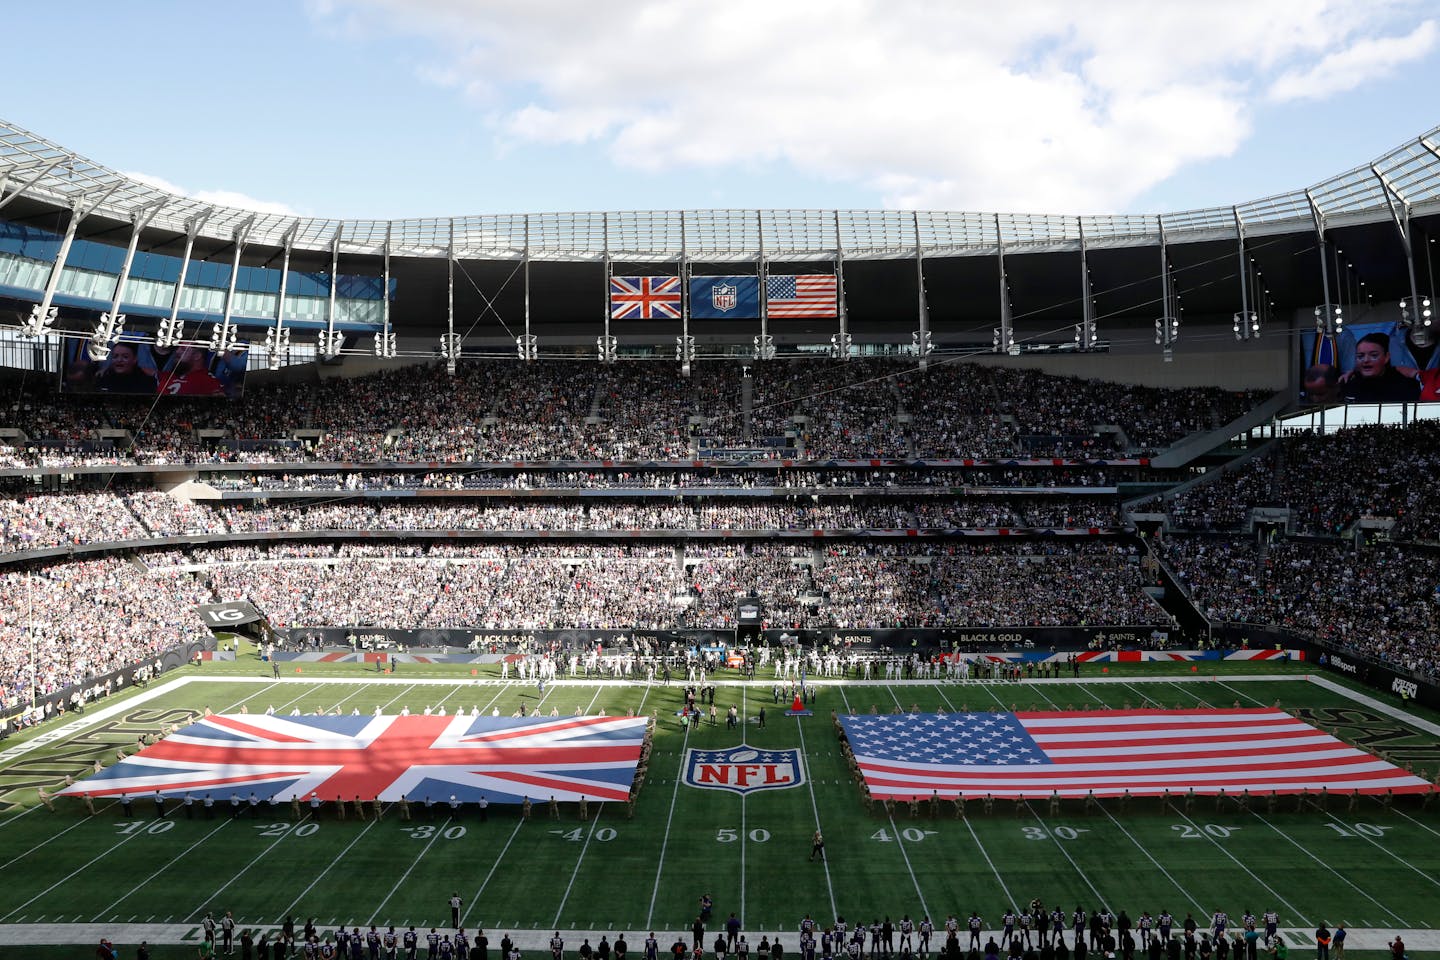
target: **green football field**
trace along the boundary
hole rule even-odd
[[[1187,914],[1279,910],[1282,928],[1307,932],[1323,921],[1362,931],[1428,931],[1440,926],[1440,808],[1415,797],[1301,802],[1293,796],[1240,809],[1232,800],[1063,802],[968,804],[962,819],[951,805],[867,809],[842,757],[829,713],[1167,706],[1280,705],[1328,731],[1432,777],[1440,768],[1434,715],[1329,679],[1309,680],[1298,666],[1192,673],[1188,665],[1133,665],[1072,680],[1014,683],[821,684],[811,718],[783,718],[766,680],[749,686],[720,681],[721,724],[682,729],[675,716],[683,700],[681,686],[561,681],[545,689],[437,666],[384,677],[345,665],[311,665],[276,682],[245,659],[228,667],[209,664],[0,744],[0,956],[83,956],[104,931],[119,943],[193,941],[204,913],[232,911],[242,927],[272,929],[288,915],[319,924],[449,926],[448,898],[460,894],[463,926],[519,935],[528,952],[561,929],[572,953],[582,937],[626,932],[634,950],[648,931],[689,931],[704,893],[715,899],[713,931],[733,910],[753,943],[779,930],[789,952],[801,917],[850,921],[968,915],[977,909],[992,929],[1007,906],[1040,898],[1048,906]],[[154,817],[151,804],[137,802],[132,819],[107,800],[91,815],[80,800],[59,797],[50,811],[37,795],[135,748],[137,738],[205,711],[340,711],[515,710],[522,704],[548,711],[655,715],[654,751],[637,804],[591,804],[588,821],[563,804],[554,820],[542,803],[527,822],[514,807],[492,808],[485,823],[473,809],[404,821],[394,806],[377,819],[278,808],[255,819]],[[754,747],[800,747],[808,775],[803,786],[740,796],[681,783],[685,750],[734,746],[743,740]],[[818,827],[827,840],[825,862],[809,861],[811,835]],[[739,731],[726,730],[722,714],[733,702],[747,719]],[[157,946],[157,958],[195,956],[193,945]],[[762,704],[771,714],[764,730],[752,720]],[[15,949],[24,941],[78,945]]]

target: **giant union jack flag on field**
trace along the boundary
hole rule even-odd
[[[1423,793],[1430,789],[1428,782],[1328,735],[1276,708],[1248,709],[1144,710],[929,714],[841,717],[841,721],[872,798],[881,799],[976,797],[1082,797],[1092,792],[1098,797],[1171,793],[1227,794],[1292,794],[1310,791]]]
[[[492,803],[521,803],[526,796],[534,801],[619,800],[627,799],[641,751],[646,722],[643,717],[502,718],[455,716],[308,716],[212,715],[61,792],[102,796],[163,794],[228,801],[232,794],[247,801],[252,791],[261,799],[317,796],[323,800],[399,800],[447,802],[452,795],[462,801],[477,801],[482,794]]]

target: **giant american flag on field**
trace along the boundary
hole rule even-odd
[[[1431,788],[1426,781],[1335,738],[1276,708],[1248,709],[1138,710],[884,715],[841,717],[843,727],[872,798],[885,799],[976,797],[1082,797],[1092,792],[1096,797],[1173,793],[1228,794],[1292,794],[1310,791],[1424,793]]]
[[[60,792],[98,796],[186,795],[228,801],[232,794],[247,801],[252,792],[260,799],[318,796],[322,800],[422,800],[472,802],[484,795],[490,803],[521,803],[526,796],[534,800],[627,800],[647,728],[644,717],[503,718],[458,716],[324,716],[212,715]]]

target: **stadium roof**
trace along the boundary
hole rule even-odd
[[[197,236],[227,242],[243,235],[245,244],[333,253],[414,257],[500,260],[598,261],[607,256],[623,262],[661,262],[680,258],[720,262],[767,258],[802,261],[834,258],[838,247],[847,259],[880,260],[914,256],[918,242],[925,256],[990,256],[1001,248],[1030,252],[1076,250],[1084,242],[1090,249],[1152,245],[1160,240],[1187,243],[1234,238],[1239,220],[1248,235],[1307,232],[1317,225],[1344,226],[1388,221],[1402,207],[1415,214],[1440,212],[1440,126],[1374,160],[1304,189],[1225,207],[1149,215],[1078,216],[882,210],[732,210],[503,214],[393,220],[352,220],[300,217],[219,206],[166,191],[103,166],[0,119],[0,207],[19,197],[62,208],[84,207],[88,215],[124,222],[148,216],[150,227],[182,233],[195,223]]]

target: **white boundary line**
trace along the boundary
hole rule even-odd
[[[176,862],[209,839],[216,833],[229,824],[230,820],[225,820],[178,854],[171,857],[151,875],[96,913],[90,922],[102,922],[103,914],[113,909],[138,892]]]
[[[660,853],[657,859],[656,876],[646,920],[644,927],[648,929],[653,927],[653,915],[661,881],[676,802],[684,772],[684,766],[687,755],[689,734],[691,727],[686,725],[679,753],[679,766],[676,773],[676,778]]]
[[[1100,812],[1104,813],[1117,828],[1119,828],[1120,832],[1125,833],[1125,837],[1139,852],[1143,854],[1148,861],[1160,872],[1165,875],[1165,877],[1185,899],[1189,901],[1189,905],[1199,911],[1202,916],[1209,913],[1194,894],[1185,889],[1184,885],[1175,878],[1158,860],[1154,858],[1145,846],[1136,839],[1134,835],[1118,820],[1115,817],[1103,804],[1098,806],[1100,807]],[[1052,708],[1057,703],[1042,691],[1041,694]],[[1083,879],[1093,892],[1094,890],[1094,885],[1089,883],[1091,878],[1087,877]],[[1035,809],[1031,806],[1030,813],[1035,813]],[[1040,815],[1036,814],[1035,818],[1040,819]],[[1074,863],[1073,859],[1070,860],[1072,866]],[[1056,844],[1060,843],[1057,837]],[[1096,895],[1099,895],[1099,891],[1096,891]],[[1103,896],[1100,901],[1104,902]],[[1068,852],[1065,857],[1068,859]],[[1043,819],[1040,823],[1044,823]],[[1076,869],[1080,869],[1078,865]]]
[[[486,876],[470,901],[461,918],[461,925],[464,926],[471,912],[479,902],[489,882],[494,875],[509,848],[520,831],[521,827],[526,821],[522,817],[517,819],[516,826],[500,851]]]
[[[591,820],[589,830],[574,867],[572,871],[572,875],[558,906],[552,926],[558,929],[563,911],[591,842],[604,809],[605,805],[602,801],[598,806],[596,814]]]
[[[803,730],[802,718],[798,716],[795,719],[800,741],[800,762],[804,765],[806,783],[808,788],[817,831],[822,830],[818,808],[813,786],[814,780],[810,767]],[[838,912],[836,906],[833,882],[829,868],[829,859],[824,854],[822,849],[822,864],[824,868],[832,916],[836,916]],[[908,868],[908,856],[906,862]]]
[[[924,916],[930,916],[930,911],[926,900],[917,877],[913,870],[909,856],[904,844],[904,839],[901,834],[901,830],[896,823],[892,813],[888,818],[891,827],[895,834],[895,840],[901,852],[908,873],[914,886],[922,908]]]
[[[290,904],[281,914],[292,914],[295,908],[301,901],[344,857],[369,831],[379,820],[372,818],[364,829],[358,832],[332,861],[312,879],[310,883]]]
[[[413,860],[388,893],[373,909],[371,917],[380,917],[382,909],[405,882],[416,867],[446,830],[452,818],[447,816],[420,852]],[[376,821],[372,820],[371,825]]]
[[[209,896],[206,901],[212,901],[231,886],[257,863],[271,852],[284,840],[292,836],[292,831],[311,818],[308,812],[293,828],[288,829],[267,846],[242,868],[236,872],[218,889]],[[185,917],[186,921],[190,921],[206,907],[202,904]],[[232,815],[231,822],[237,819]]]
[[[142,835],[143,831],[137,831],[129,834],[76,869],[37,894],[0,917],[0,922],[14,915],[32,903],[51,892],[138,836]]]

